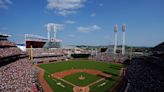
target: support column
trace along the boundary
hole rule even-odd
[[[125,37],[126,25],[124,23],[122,26],[123,37],[122,42],[122,55],[125,55]]]
[[[116,54],[117,46],[117,34],[118,28],[117,23],[114,27],[115,40],[114,47],[114,54]]]

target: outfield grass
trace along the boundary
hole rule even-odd
[[[104,80],[98,83],[91,86],[90,88],[90,92],[109,92],[109,89],[115,84],[119,77],[118,76],[114,76],[106,80]],[[105,82],[106,84],[103,86],[98,86],[101,84]]]
[[[115,83],[118,80],[119,76],[120,70],[122,67],[122,65],[120,64],[108,63],[104,62],[90,61],[82,61],[76,60],[78,61],[70,61],[60,62],[45,64],[39,65],[39,67],[43,68],[46,72],[45,76],[44,77],[45,79],[55,92],[73,92],[72,89],[73,87],[70,85],[62,82],[56,79],[54,79],[58,81],[57,82],[52,79],[54,78],[48,77],[48,75],[53,74],[53,73],[62,71],[72,69],[72,68],[77,69],[85,69],[83,68],[90,69],[96,69],[112,75],[112,77],[107,79],[105,82],[106,82],[106,85],[102,86],[103,87],[98,87],[99,84],[101,84],[101,82],[93,85],[93,86],[89,87],[91,88],[90,91],[93,92],[105,92],[111,88]],[[58,82],[60,82],[66,86],[67,87],[63,88],[58,85],[55,84]],[[70,81],[75,79],[73,78],[75,77],[68,78]],[[79,82],[81,83],[83,82]],[[84,84],[80,84],[82,85]],[[103,84],[103,81],[102,82]]]
[[[62,71],[74,68],[75,69],[81,69],[85,68],[90,69],[95,69],[100,70],[105,72],[109,72],[110,73],[115,74],[117,75],[119,71],[122,66],[121,64],[106,63],[102,62],[90,61],[86,61],[87,60],[83,61],[70,61],[62,62],[52,63],[39,65],[39,66],[48,72],[51,73]]]
[[[77,73],[67,76],[62,79],[64,79],[78,86],[85,86],[95,81],[96,81],[101,78],[101,77],[93,75],[83,72],[78,72],[80,73]],[[79,77],[82,76],[86,78],[83,80],[79,80]]]

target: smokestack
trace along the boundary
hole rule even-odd
[[[114,54],[116,54],[117,46],[117,34],[118,28],[117,24],[115,24],[114,29],[115,38],[114,49]]]
[[[125,53],[125,34],[126,28],[126,24],[123,24],[122,27],[123,36],[122,43],[122,55],[126,54]]]

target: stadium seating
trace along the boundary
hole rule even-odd
[[[16,44],[15,43],[4,40],[0,40],[0,47],[4,47],[2,46],[7,47],[12,47],[13,46],[14,48]]]
[[[26,56],[28,55],[24,55],[23,58],[21,55],[25,54],[25,53],[21,51],[21,50],[17,48],[15,44],[6,40],[0,40],[0,65],[1,63],[0,70],[0,92],[34,92],[34,90],[35,88],[35,92],[38,92],[38,89],[36,89],[36,86],[38,86],[37,77],[38,70],[35,69],[30,62]]]
[[[122,62],[127,59],[127,56],[124,55],[124,56],[121,54],[113,55],[115,54],[103,53],[98,53],[98,55],[96,55],[95,60],[97,61],[101,61],[114,62],[112,61],[117,62]]]
[[[52,49],[38,48],[34,48],[32,49],[32,53],[34,60],[34,62],[47,62],[56,61],[65,60],[67,58],[66,55],[65,55],[63,50],[61,49]],[[28,56],[29,55],[31,54],[31,49],[27,49]]]
[[[133,59],[131,63],[127,68],[126,75],[126,79],[128,80],[128,84],[129,84],[127,88],[127,92],[164,92],[164,71],[163,73],[164,67],[164,62],[160,59],[156,57],[150,56],[145,57],[144,55],[144,57],[140,57]]]

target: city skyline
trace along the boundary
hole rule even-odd
[[[121,1],[123,0],[102,0],[104,1],[96,0],[38,0],[0,0],[0,33],[3,33],[11,35],[10,40],[16,42],[24,42],[24,34],[30,34],[39,35],[47,37],[47,30],[45,25],[49,23],[55,23],[63,25],[63,29],[57,32],[57,38],[62,39],[64,44],[71,45],[105,45],[114,44],[114,25],[117,24],[118,26],[118,44],[122,44],[122,24],[126,24],[127,27],[126,32],[126,45],[141,46],[154,46],[160,43],[164,40],[164,11],[163,13],[164,5],[163,7],[164,1],[162,0],[139,0],[135,1],[127,0]]]

